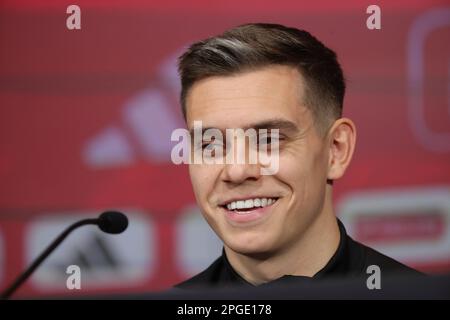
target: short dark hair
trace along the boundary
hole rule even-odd
[[[328,48],[306,31],[277,24],[255,23],[242,25],[226,31],[223,34],[194,43],[180,56],[178,68],[181,79],[181,104],[184,118],[186,119],[186,99],[189,91],[194,83],[208,77],[232,75],[273,65],[284,65],[296,67],[304,79],[306,85],[303,103],[312,111],[315,123],[321,128],[328,127],[330,120],[334,120],[342,116],[343,101],[345,92],[345,80],[335,52]]]

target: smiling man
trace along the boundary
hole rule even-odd
[[[177,286],[182,288],[227,286],[235,284],[258,285],[274,282],[303,280],[307,278],[324,278],[334,276],[366,276],[367,266],[378,265],[383,274],[392,272],[415,273],[412,269],[353,240],[346,234],[344,226],[336,219],[332,203],[333,181],[342,177],[349,165],[355,148],[356,134],[355,124],[349,119],[341,116],[345,89],[343,74],[334,52],[326,47],[308,32],[273,24],[248,24],[227,31],[221,35],[195,43],[180,57],[179,68],[182,84],[181,102],[188,129],[192,129],[194,121],[202,121],[203,126],[223,131],[231,128],[278,129],[278,170],[272,175],[261,175],[261,163],[189,164],[189,171],[196,199],[207,222],[224,243],[223,255],[203,272]],[[229,140],[222,145],[234,145]],[[201,145],[208,147],[209,141]]]

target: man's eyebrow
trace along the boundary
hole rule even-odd
[[[248,129],[256,129],[254,130],[267,129],[269,130],[274,129],[278,129],[282,132],[291,133],[296,134],[299,130],[296,124],[290,121],[283,119],[269,119],[271,120],[266,120],[247,125],[242,128],[245,132]],[[226,128],[208,127],[204,127],[206,128],[202,128],[202,136],[206,130],[213,129],[218,130],[225,134]],[[194,127],[189,131],[191,136],[195,135],[194,134]],[[229,128],[232,129],[238,129],[236,128]]]
[[[263,129],[278,129],[281,131],[286,132],[290,132],[294,133],[299,131],[299,129],[296,124],[288,120],[282,119],[270,119],[272,120],[267,120],[248,125],[243,128],[245,130],[252,128],[256,130]]]

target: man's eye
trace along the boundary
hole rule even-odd
[[[258,143],[261,144],[266,144],[270,145],[274,143],[278,142],[282,140],[281,137],[275,136],[262,136],[264,137],[260,137]]]
[[[205,150],[210,150],[220,147],[218,148],[222,147],[222,143],[216,142],[206,142],[202,144],[202,149]]]

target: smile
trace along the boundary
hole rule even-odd
[[[225,216],[230,223],[235,226],[249,226],[249,223],[253,224],[258,223],[264,221],[263,217],[267,217],[272,210],[273,205],[276,204],[279,198],[275,197],[254,197],[256,198],[251,198],[229,201],[219,206],[225,211]]]
[[[278,198],[252,198],[250,199],[232,201],[224,205],[229,211],[233,210],[237,212],[241,212],[245,214],[246,212],[250,211],[255,208],[264,207],[269,206],[276,202]]]

